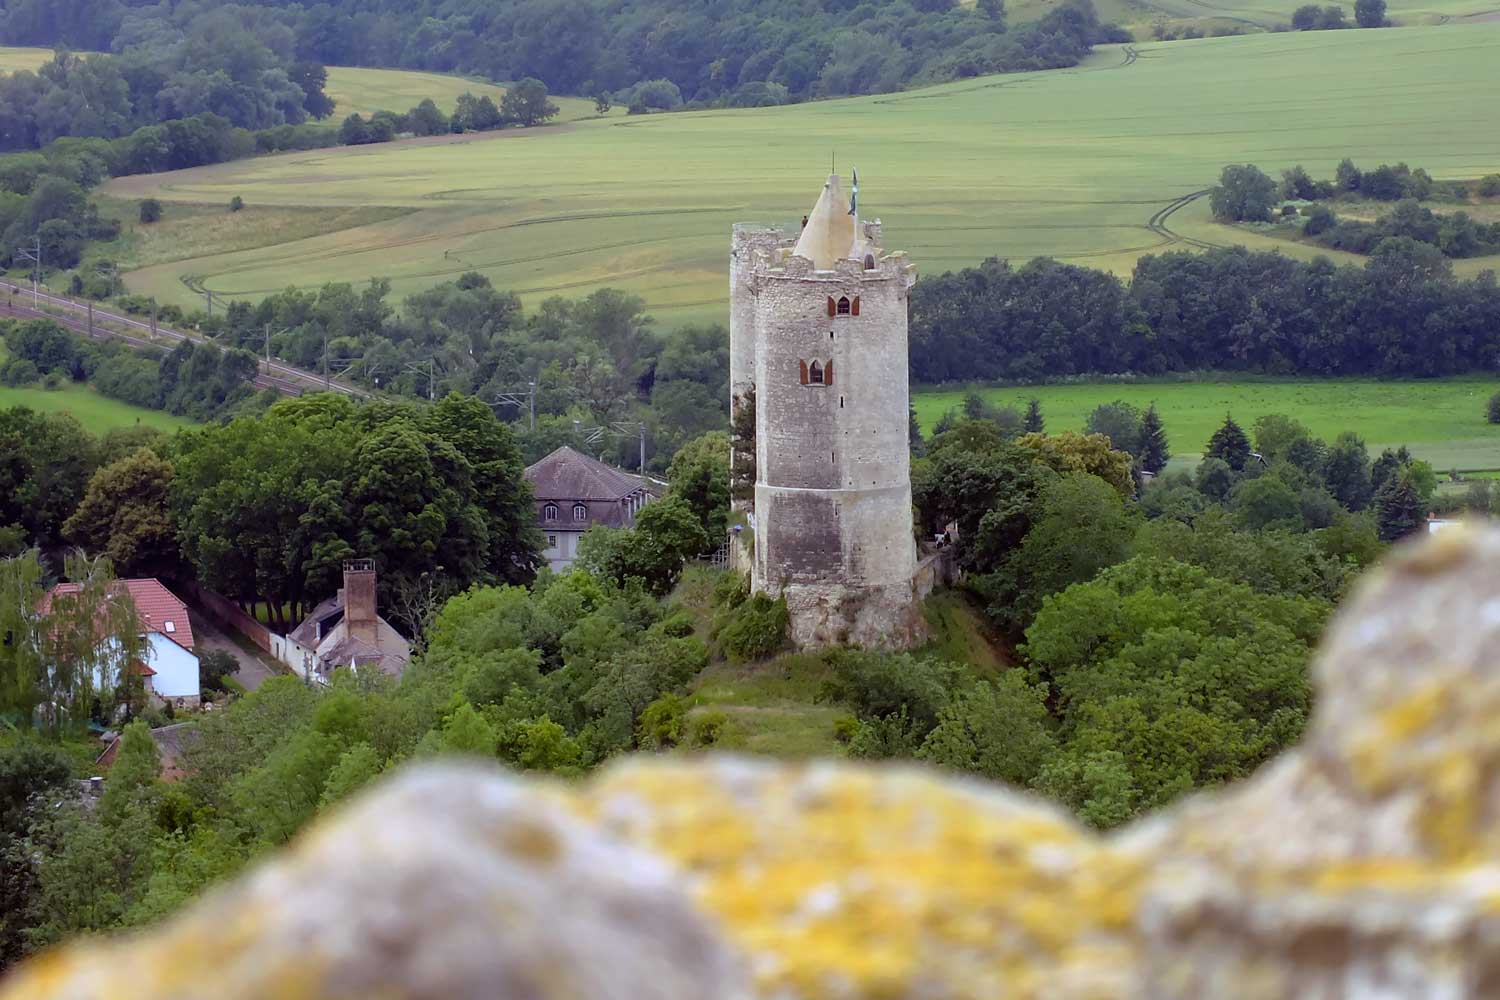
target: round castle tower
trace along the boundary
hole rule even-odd
[[[909,478],[907,295],[916,275],[903,254],[882,251],[880,222],[860,223],[855,200],[845,199],[838,175],[832,175],[794,242],[775,229],[734,227],[731,270],[731,395],[734,408],[754,405],[756,472],[753,505],[752,589],[787,599],[793,640],[803,648],[839,643],[902,648],[923,638],[914,577],[917,565]]]

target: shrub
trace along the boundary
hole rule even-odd
[[[211,649],[198,657],[198,672],[202,679],[202,685],[205,691],[229,691],[229,687],[224,682],[234,678],[240,667],[240,663],[232,654],[221,649]]]
[[[1500,173],[1494,173],[1484,176],[1479,182],[1476,189],[1478,194],[1485,197],[1489,197],[1500,196]]]
[[[231,198],[228,207],[230,212],[237,212],[243,209],[244,205],[244,202],[241,196],[236,195]]]
[[[850,715],[846,715],[836,718],[833,725],[833,733],[836,740],[840,743],[848,745],[859,732],[860,723],[857,717]]]
[[[719,640],[731,660],[739,662],[766,658],[778,651],[785,643],[789,617],[785,599],[772,600],[764,594],[756,594],[740,605],[719,632]]]
[[[11,358],[0,369],[0,382],[7,386],[15,387],[29,385],[36,382],[40,377],[40,373],[35,364],[28,359],[20,358]]]
[[[1489,398],[1487,409],[1487,418],[1489,423],[1494,424],[1500,424],[1500,392],[1497,392]]]
[[[724,712],[715,710],[695,716],[689,721],[688,736],[690,745],[697,747],[707,747],[716,745],[722,736],[724,727],[728,724],[728,717]]]
[[[161,219],[163,212],[162,202],[154,198],[145,198],[139,204],[139,221],[144,224],[153,223]]]
[[[637,745],[643,749],[664,750],[682,743],[686,711],[681,698],[674,694],[668,693],[662,695],[647,705],[640,714],[637,732]]]
[[[1334,212],[1324,205],[1313,205],[1307,214],[1307,219],[1304,225],[1303,232],[1309,236],[1321,234],[1329,229],[1337,223],[1337,217]]]

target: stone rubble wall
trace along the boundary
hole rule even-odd
[[[1365,579],[1332,624],[1315,666],[1317,711],[1304,741],[1243,784],[1200,796],[1105,838],[1025,793],[907,765],[863,766],[836,761],[796,764],[722,757],[632,757],[575,786],[469,766],[425,765],[406,771],[318,824],[287,851],[142,937],[77,943],[33,960],[0,988],[0,1000],[55,998],[451,998],[647,1000],[935,1000],[939,998],[1483,998],[1500,994],[1500,530],[1452,529],[1395,555]]]

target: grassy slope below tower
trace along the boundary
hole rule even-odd
[[[784,653],[765,661],[734,664],[716,653],[715,658],[691,685],[687,701],[689,721],[719,712],[725,719],[714,749],[789,757],[841,756],[844,750],[836,735],[837,722],[854,714],[848,705],[824,700],[821,693],[832,675],[819,654]],[[993,676],[1010,666],[1010,653],[988,630],[981,612],[960,591],[940,590],[924,602],[924,611],[933,639],[916,653],[938,655],[969,667],[979,676]],[[690,569],[673,597],[677,604],[694,615],[700,636],[707,638],[712,611],[712,589],[718,573]]]

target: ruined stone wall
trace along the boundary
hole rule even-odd
[[[1196,797],[1107,838],[1096,835],[1032,795],[936,771],[831,761],[797,764],[718,757],[634,757],[580,784],[557,784],[475,767],[429,765],[408,771],[321,823],[268,863],[139,939],[82,942],[32,961],[0,989],[0,1000],[260,1000],[449,1000],[456,997],[507,1000],[993,1000],[1012,997],[1150,1000],[1307,998],[1492,998],[1500,993],[1500,529],[1458,528],[1402,552],[1366,578],[1332,623],[1314,667],[1316,713],[1303,742],[1243,784]]]

